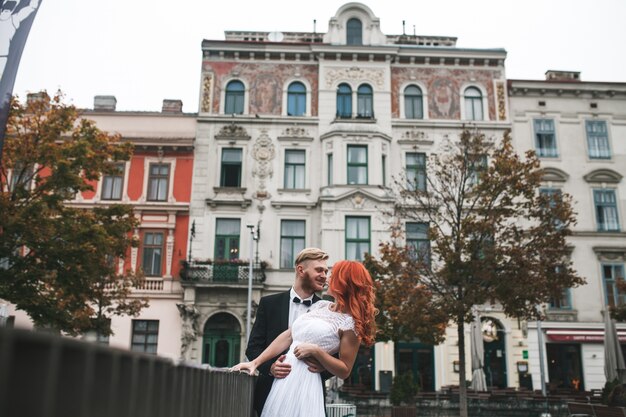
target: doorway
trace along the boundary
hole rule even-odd
[[[230,314],[226,313],[218,313],[213,316],[205,323],[203,337],[203,347],[202,362],[216,367],[231,367],[240,362],[241,328],[236,318]]]

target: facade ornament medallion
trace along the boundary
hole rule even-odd
[[[364,204],[366,200],[364,196],[360,194],[356,193],[351,199],[353,207],[356,209],[362,209]]]
[[[289,127],[284,130],[282,136],[289,137],[305,137],[309,136],[307,131],[303,128],[298,126],[292,126],[294,127]]]
[[[326,72],[326,84],[327,88],[330,88],[340,80],[363,81],[371,82],[380,88],[384,87],[384,70],[355,67],[352,67],[350,68],[331,69]]]
[[[259,200],[269,199],[270,195],[266,187],[266,179],[273,177],[273,167],[271,163],[275,156],[275,147],[267,133],[267,129],[262,129],[261,134],[256,141],[252,150],[252,156],[256,163],[252,171],[252,176],[258,178],[255,198]]]

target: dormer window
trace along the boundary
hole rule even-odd
[[[362,36],[362,22],[356,18],[352,18],[347,21],[347,45],[363,45]]]

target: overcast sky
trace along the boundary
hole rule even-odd
[[[14,93],[23,98],[29,92],[62,90],[70,102],[82,108],[92,108],[94,95],[116,95],[118,110],[160,111],[163,99],[182,99],[184,112],[197,112],[201,63],[201,43],[203,39],[224,40],[224,30],[282,31],[313,31],[313,19],[317,19],[317,32],[326,32],[329,20],[345,2],[324,0],[307,1],[262,0],[41,0],[41,6],[32,27],[19,68]],[[449,0],[445,1],[395,0],[371,0],[364,2],[380,20],[382,32],[386,34],[402,34],[402,20],[406,20],[407,34],[427,35],[458,37],[457,46],[467,48],[504,48],[508,53],[506,64],[507,77],[517,79],[543,79],[547,69],[580,71],[582,81],[611,81],[626,82],[626,0]]]

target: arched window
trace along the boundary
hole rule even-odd
[[[241,81],[235,80],[229,82],[226,87],[225,98],[225,114],[243,114],[244,110],[245,86]]]
[[[479,89],[475,87],[468,87],[465,91],[464,95],[465,105],[465,115],[467,120],[483,120],[483,106],[482,95]]]
[[[372,87],[366,84],[362,84],[362,85],[358,87],[357,94],[357,117],[362,118],[373,118],[373,92]]]
[[[347,84],[339,84],[337,92],[337,118],[350,118],[352,115],[352,92],[351,87]]]
[[[414,85],[410,85],[404,89],[404,103],[405,117],[408,119],[423,119],[423,97],[422,90],[418,87]]]
[[[356,18],[352,18],[347,21],[347,45],[362,45],[362,24],[360,20]]]
[[[290,116],[301,116],[305,114],[306,110],[306,87],[300,82],[294,82],[289,85],[288,89],[287,108],[287,114]]]

